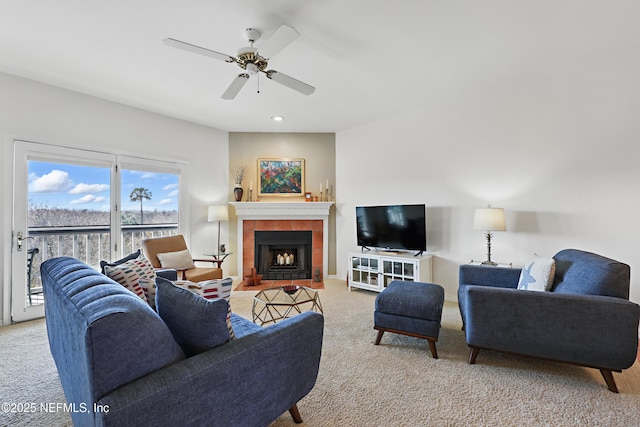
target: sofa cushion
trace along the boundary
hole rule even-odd
[[[124,286],[146,302],[147,300],[144,291],[139,282],[139,278],[147,278],[155,280],[156,274],[154,269],[150,262],[141,254],[138,258],[124,262],[124,263],[114,266],[105,266],[105,273],[108,277]]]
[[[175,339],[180,345],[187,356],[192,356],[228,342],[230,337],[226,319],[229,304],[224,299],[208,300],[201,297],[186,289],[176,286],[164,279],[158,278],[157,283],[156,304],[157,312],[167,325]]]
[[[536,291],[549,291],[553,283],[555,275],[555,260],[550,258],[536,258],[526,263],[521,272],[517,289]]]
[[[228,311],[226,319],[230,337],[230,339],[235,339],[235,336],[231,320],[231,313],[230,298],[232,286],[232,279],[229,278],[222,279],[208,280],[199,282],[195,282],[180,280],[172,282],[177,286],[187,289],[192,292],[199,295],[208,300],[225,299],[228,304]]]
[[[173,252],[158,253],[157,256],[161,266],[164,268],[183,269],[188,269],[195,268],[195,263],[194,265],[193,259],[188,249]]]

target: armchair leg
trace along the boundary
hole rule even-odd
[[[289,410],[290,413],[294,422],[298,424],[301,423],[302,423],[302,419],[300,415],[299,411],[297,407],[297,404],[294,404]]]
[[[609,390],[615,393],[619,393],[611,370],[604,369],[600,369],[600,371],[607,385]]]
[[[379,345],[379,344],[384,333],[384,330],[380,329],[379,328],[375,343],[375,345]]]
[[[481,348],[475,347],[471,347],[471,348],[468,361],[469,364],[474,364],[479,353],[480,349]]]

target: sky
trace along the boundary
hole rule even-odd
[[[57,163],[29,161],[29,172],[28,183],[30,204],[34,204],[40,207],[110,211],[110,168]],[[178,175],[172,174],[138,171],[122,169],[121,174],[122,188],[121,192],[122,198],[121,211],[140,210],[140,202],[131,202],[129,196],[132,190],[137,187],[142,187],[148,189],[152,196],[151,200],[143,200],[144,211],[150,210],[164,211],[178,210]]]

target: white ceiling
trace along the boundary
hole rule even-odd
[[[106,99],[229,131],[294,132],[335,132],[423,106],[451,102],[486,91],[503,84],[551,75],[563,68],[626,51],[638,56],[640,41],[640,0],[181,0],[0,0],[0,70]],[[295,27],[301,36],[269,62],[270,67],[317,87],[315,93],[307,97],[260,76],[260,94],[253,77],[232,102],[219,98],[240,70],[238,66],[166,46],[161,41],[168,36],[231,55],[247,44],[242,33],[246,27],[257,28],[266,38],[283,23]],[[276,124],[269,117],[282,114],[286,121]]]

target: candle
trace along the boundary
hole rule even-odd
[[[322,182],[320,184],[320,193],[322,193],[323,189]]]
[[[252,190],[252,179],[250,182],[250,190]]]
[[[329,182],[327,178],[326,183],[326,188],[328,192],[329,189]]]

